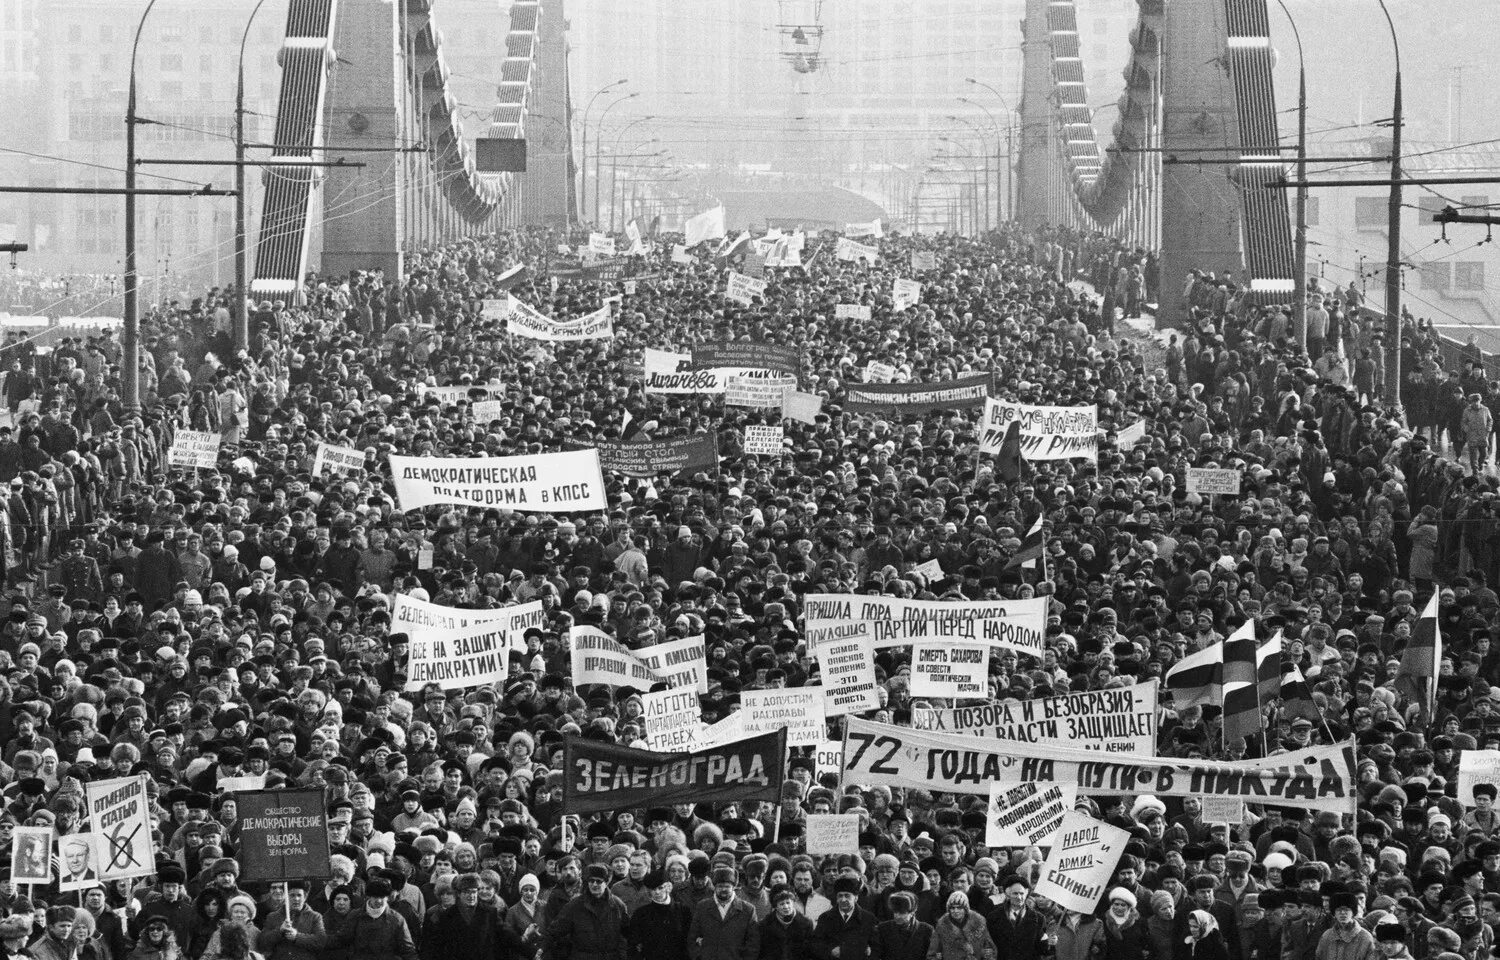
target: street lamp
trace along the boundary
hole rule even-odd
[[[597,148],[597,144],[602,142],[602,132],[605,119],[610,111],[619,104],[639,97],[640,93],[630,93],[607,104],[603,109],[597,125],[596,146],[594,161],[594,174],[595,184],[593,220],[596,229],[599,225],[600,187],[600,155],[603,151]]]
[[[605,92],[628,82],[628,79],[621,79],[600,88],[592,95],[585,108],[582,119],[583,124],[581,154],[581,169],[583,173],[583,191],[580,199],[582,208],[587,209],[588,129],[588,115],[596,99]]]
[[[618,155],[620,151],[620,144],[625,134],[632,128],[640,123],[656,119],[655,115],[644,115],[625,124],[617,134],[615,140],[612,155]],[[614,212],[616,204],[616,190],[614,176],[614,167],[612,164],[611,197],[610,211],[611,215],[610,230],[614,231]]]
[[[1294,281],[1296,288],[1294,304],[1295,320],[1299,345],[1305,354],[1307,345],[1307,279],[1306,270],[1307,248],[1307,162],[1306,153],[1307,111],[1305,63],[1299,30],[1284,1],[1277,0],[1291,25],[1296,43],[1299,61],[1298,133],[1297,150],[1297,175],[1298,185],[1295,198],[1296,212]]]
[[[1399,41],[1385,1],[1377,0],[1388,24],[1395,58],[1395,70],[1393,100],[1390,187],[1388,202],[1388,245],[1385,281],[1385,307],[1388,319],[1386,378],[1387,401],[1399,405],[1401,376],[1401,309],[1400,290],[1401,276],[1400,231],[1402,198],[1401,135],[1403,120],[1401,59]]]
[[[145,22],[157,0],[148,0],[135,32],[130,65],[126,119],[125,218],[125,239],[123,345],[122,398],[125,413],[130,416],[139,415],[141,408],[139,385],[140,331],[135,221],[136,217],[136,147],[135,138],[137,95],[137,81],[136,68],[138,49]]]
[[[237,349],[247,348],[249,342],[248,319],[248,283],[245,184],[245,165],[246,149],[244,127],[245,52],[249,33],[256,17],[266,0],[258,0],[245,25],[239,52],[235,112],[236,185],[234,238],[236,299],[233,307],[232,322],[234,326],[233,341]]]
[[[1003,159],[1000,152],[1000,132],[1002,128],[995,116],[984,104],[967,97],[958,97],[958,101],[978,108],[986,115],[995,131],[996,141],[996,189],[997,199],[1004,197],[1009,212],[1013,214],[1016,205],[1010,196],[1011,190],[1010,185],[1015,179],[1010,168],[1010,158],[1013,153],[1012,138],[1013,127],[1008,123],[1005,127],[1006,154]],[[1003,170],[1007,178],[1004,184],[999,181]],[[1004,105],[1004,100],[996,91],[996,95]],[[997,203],[997,218],[999,212]]]

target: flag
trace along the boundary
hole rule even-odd
[[[1006,569],[1018,567],[1029,569],[1034,569],[1038,559],[1042,557],[1043,547],[1042,517],[1039,515],[1034,523],[1023,539],[1021,545],[1013,556],[1007,562]]]
[[[492,284],[492,288],[497,291],[508,291],[524,283],[529,279],[526,264],[517,264],[504,271]]]
[[[719,260],[727,260],[747,246],[751,242],[751,237],[748,231],[744,231],[731,243],[715,255]]]
[[[1323,722],[1321,713],[1313,699],[1310,688],[1296,663],[1287,665],[1279,680],[1279,695],[1284,713],[1288,718],[1305,718],[1315,724]]]
[[[726,234],[724,215],[724,209],[721,205],[688,219],[685,224],[685,246],[690,247],[707,240],[723,238]]]
[[[1131,449],[1145,438],[1147,421],[1143,419],[1117,432],[1117,446],[1121,451]]]
[[[1225,643],[1223,682],[1223,733],[1226,744],[1262,733],[1264,729],[1265,708],[1279,690],[1281,645],[1280,633],[1260,646],[1254,643],[1253,632],[1241,639],[1239,631]]]
[[[1170,669],[1165,678],[1166,689],[1173,694],[1173,707],[1177,710],[1196,705],[1200,706],[1222,702],[1225,681],[1226,647],[1232,643],[1253,642],[1254,624],[1251,620],[1237,630],[1225,641],[1212,645],[1185,658]],[[1252,654],[1241,658],[1242,662],[1232,678],[1237,682],[1254,684],[1255,670]]]
[[[1020,422],[1017,418],[1009,423],[997,456],[997,468],[1001,479],[1007,482],[1014,482],[1020,479],[1022,472],[1022,462],[1020,432]]]
[[[1402,655],[1401,663],[1395,678],[1395,689],[1398,694],[1419,705],[1424,719],[1431,718],[1435,703],[1438,669],[1441,659],[1441,639],[1437,621],[1440,595],[1435,590],[1422,614]]]

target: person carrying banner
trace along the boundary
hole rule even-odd
[[[609,892],[610,870],[604,864],[590,864],[584,871],[584,892],[568,901],[547,929],[548,960],[625,960],[627,953],[626,931],[629,921],[629,913],[623,901]]]
[[[323,917],[307,907],[308,881],[295,879],[285,883],[286,903],[267,914],[260,926],[260,933],[256,940],[256,949],[268,960],[318,960],[327,941]]]

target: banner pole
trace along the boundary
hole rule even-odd
[[[772,837],[772,843],[779,843],[779,831],[782,819],[782,810],[779,801],[775,809]]]

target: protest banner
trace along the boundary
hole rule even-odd
[[[784,395],[782,405],[782,418],[815,425],[816,419],[822,408],[822,399],[819,395],[793,390],[787,390]]]
[[[713,724],[705,726],[700,733],[695,750],[737,742],[747,738],[745,726],[746,716],[742,711],[735,711]]]
[[[708,691],[707,650],[703,635],[696,635],[665,643],[654,644],[634,651],[636,657],[654,673],[658,681],[667,683],[673,688],[691,688],[705,695]]]
[[[692,367],[699,370],[733,368],[774,371],[795,376],[800,372],[802,357],[800,350],[795,347],[763,342],[724,340],[701,343],[694,346],[691,351]]]
[[[819,780],[826,774],[839,775],[842,762],[842,741],[836,740],[822,740],[814,750],[815,778]]]
[[[90,782],[85,785],[90,830],[102,838],[99,863],[99,879],[109,881],[153,874],[156,870],[152,830],[155,825],[146,788],[145,774]]]
[[[592,684],[602,684],[614,687],[632,687],[642,690],[648,689],[658,681],[655,672],[642,661],[635,652],[627,649],[612,637],[593,627],[574,624],[569,633],[571,678],[574,687]]]
[[[673,244],[671,254],[671,262],[680,265],[691,265],[696,262],[696,258],[689,254],[685,245],[679,244]]]
[[[1186,491],[1191,494],[1214,495],[1238,495],[1241,491],[1242,472],[1234,469],[1204,468],[1188,467],[1186,473]]]
[[[763,296],[767,287],[766,281],[746,274],[730,271],[728,276],[725,294],[726,299],[744,305],[750,305],[756,297]]]
[[[597,449],[588,449],[522,456],[449,458],[390,455],[389,460],[400,509],[406,511],[433,505],[499,507],[521,512],[556,512],[577,513],[609,509]]]
[[[710,470],[719,466],[716,434],[707,433],[688,437],[657,439],[597,440],[597,449],[602,469],[635,477],[653,477],[660,473],[668,473],[696,469]]]
[[[916,304],[920,301],[922,286],[920,282],[904,278],[898,278],[894,281],[892,293],[893,311],[900,312]]]
[[[364,469],[366,460],[364,450],[319,442],[313,468],[313,476],[320,476],[326,468],[335,473],[361,473]]]
[[[1148,420],[1142,419],[1117,432],[1117,447],[1121,450],[1131,449],[1145,438],[1148,424]]]
[[[966,408],[981,405],[987,397],[991,377],[989,373],[981,372],[944,381],[921,383],[847,385],[846,409],[860,412],[889,411],[897,413],[917,413],[945,409]]]
[[[638,750],[571,735],[565,738],[562,777],[564,813],[579,815],[638,807],[670,806],[680,803],[722,803],[732,801],[760,801],[779,802],[787,749],[787,731],[778,731],[692,752],[666,753]]]
[[[1075,692],[1052,697],[1013,700],[941,710],[913,708],[911,728],[928,732],[961,734],[1044,745],[1150,756],[1155,754],[1157,734],[1157,685],[1151,681],[1128,686]]]
[[[1080,811],[1069,810],[1057,831],[1056,842],[1052,844],[1033,892],[1052,901],[1062,908],[1088,915],[1094,911],[1104,895],[1130,835],[1127,831],[1095,819]]]
[[[745,429],[743,451],[746,455],[771,456],[780,456],[783,452],[784,428],[780,426],[758,425],[747,425]]]
[[[932,558],[915,567],[912,572],[920,574],[932,581],[937,581],[945,579],[946,575],[941,566],[940,561],[936,558]]]
[[[1202,807],[1200,817],[1201,821],[1208,824],[1219,823],[1236,826],[1242,823],[1245,817],[1245,802],[1243,798],[1215,796],[1216,797],[1203,797],[1201,801]]]
[[[743,263],[744,274],[752,278],[760,279],[764,277],[769,255],[767,252],[751,251],[745,255]],[[731,294],[731,299],[735,298]]]
[[[586,315],[565,321],[556,321],[544,315],[534,308],[511,295],[510,300],[510,310],[506,317],[506,332],[519,337],[548,342],[570,342],[613,338],[613,313],[607,305]]]
[[[1020,422],[1021,455],[1028,460],[1055,460],[1076,458],[1097,460],[1098,436],[1097,405],[1070,407],[1029,405],[987,398],[981,433],[981,453],[998,453],[1002,447],[1007,428],[1012,421]]]
[[[741,694],[741,713],[746,714],[745,731],[750,737],[786,728],[788,746],[814,746],[823,741],[826,734],[823,690],[817,686],[805,686],[798,688],[744,690]]]
[[[542,602],[538,600],[491,609],[472,609],[449,607],[418,599],[407,594],[396,593],[392,604],[390,629],[392,633],[404,633],[411,639],[435,635],[441,637],[465,636],[497,627],[505,632],[509,650],[519,652],[525,649],[524,634],[527,629],[544,627],[545,621]]]
[[[510,300],[508,296],[501,298],[487,298],[482,301],[481,318],[487,320],[502,320],[507,318],[510,311]]]
[[[859,223],[846,223],[844,235],[848,237],[866,237],[883,238],[882,220],[878,218],[872,221]]]
[[[694,369],[691,355],[646,348],[644,355],[644,370],[645,392],[649,394],[721,394],[725,391],[725,371],[710,369]]]
[[[827,717],[879,708],[879,695],[875,676],[871,623],[867,621],[849,621],[825,632],[815,651],[821,667],[820,680],[824,694],[824,707]]]
[[[1457,781],[1457,798],[1467,809],[1476,806],[1473,791],[1474,786],[1481,783],[1486,783],[1500,786],[1500,750],[1484,749],[1463,749],[1459,755],[1459,765]]]
[[[505,416],[504,401],[498,400],[483,400],[473,402],[470,409],[471,414],[476,424],[487,424],[495,420],[501,419]]]
[[[988,668],[990,647],[985,644],[967,644],[948,641],[914,642],[911,666],[911,696],[916,697],[934,697],[966,699],[988,696]]]
[[[862,304],[840,304],[835,305],[835,319],[870,320],[872,315],[871,306]]]
[[[937,268],[936,254],[932,251],[911,251],[911,269],[915,272],[933,270]]]
[[[80,891],[102,885],[99,875],[99,868],[104,837],[88,832],[79,832],[57,837],[56,845],[58,870],[58,888],[60,892]]]
[[[896,368],[892,365],[876,361],[870,361],[864,369],[864,379],[866,383],[892,383],[896,374]]]
[[[1221,762],[1120,755],[955,734],[931,733],[848,717],[846,723],[843,775],[846,782],[911,787],[932,791],[985,794],[991,781],[1071,783],[1084,795],[1152,793],[1159,796],[1220,795],[1346,813],[1357,794],[1350,744],[1319,745],[1305,750],[1252,761]]]
[[[700,706],[697,691],[689,689],[673,689],[641,694],[646,749],[659,752],[690,750],[696,745],[698,735],[704,726],[700,718]]]
[[[616,246],[614,238],[608,235],[595,232],[590,232],[588,248],[589,252],[605,256],[614,256],[616,252]]]
[[[813,856],[826,855],[854,855],[858,853],[859,824],[860,816],[856,813],[843,814],[808,814],[805,819],[805,829],[804,840],[806,853]]]
[[[238,794],[240,883],[275,883],[293,880],[326,879],[332,877],[325,796],[321,789],[306,790],[268,790]]]
[[[638,287],[636,280],[627,280],[624,284],[624,293],[628,296],[636,296]]]
[[[417,391],[424,404],[430,401],[435,401],[441,406],[448,406],[463,402],[476,402],[480,400],[494,400],[503,399],[506,388],[504,384],[496,383],[487,384],[463,384],[444,386],[417,385]]]
[[[735,406],[759,409],[779,408],[784,401],[786,392],[794,387],[796,380],[789,378],[772,379],[736,374],[727,378],[724,402],[726,406]]]
[[[219,793],[233,793],[252,790],[263,790],[266,785],[266,775],[245,775],[233,777],[218,776],[217,789]]]
[[[1067,813],[1072,810],[1076,801],[1077,791],[1071,784],[995,783],[990,785],[988,806],[986,812],[986,845],[992,847],[1049,845]]]
[[[862,244],[848,238],[839,238],[835,245],[834,255],[837,260],[847,262],[863,260],[870,264],[876,263],[879,258],[878,247]]]
[[[12,833],[12,846],[10,882],[14,885],[41,885],[50,884],[52,879],[52,851],[53,831],[51,826],[16,826]]]
[[[508,672],[511,637],[499,623],[491,623],[450,635],[429,633],[409,638],[406,691],[417,691],[429,684],[435,684],[445,690],[481,686],[503,679]]]
[[[174,434],[173,442],[168,451],[168,465],[173,466],[208,469],[212,470],[216,467],[221,443],[221,434],[217,432],[179,429]]]
[[[875,650],[904,645],[920,640],[951,640],[983,643],[1040,657],[1042,653],[1048,600],[1047,596],[1010,601],[916,601],[891,597],[844,594],[808,594],[805,609],[806,638],[810,651],[816,649],[826,629],[848,621],[871,621]]]

